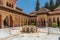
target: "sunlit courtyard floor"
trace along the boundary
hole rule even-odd
[[[30,35],[26,36],[23,36],[23,37],[20,35],[13,37],[8,38],[7,40],[58,40],[60,36],[60,35],[51,35],[53,34],[45,35],[47,34],[43,35],[45,34],[38,36],[40,37],[36,36],[30,36],[32,35],[28,36]],[[27,35],[26,33],[25,35]]]
[[[16,27],[12,28],[8,28],[0,29],[0,40],[58,40],[60,36],[60,32],[59,28],[49,28],[49,29],[48,31],[48,27],[47,29],[46,27],[44,28],[38,28],[39,32],[40,33],[22,33],[20,32],[21,28],[22,27]],[[49,34],[48,36],[48,32],[49,31]]]

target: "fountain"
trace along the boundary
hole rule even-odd
[[[22,31],[20,32],[27,33],[33,33],[37,32],[37,27],[33,26],[24,26],[23,28],[22,26]]]

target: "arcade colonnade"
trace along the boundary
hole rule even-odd
[[[30,17],[34,20],[33,21],[35,20],[36,25],[36,26],[41,27],[52,27],[52,24],[55,23],[56,23],[59,28],[60,26],[60,6],[58,6],[58,7],[53,10],[55,11],[48,10],[50,9],[44,8],[44,7],[39,9],[38,11],[34,11],[31,13],[29,14],[33,17]],[[33,18],[35,17],[35,19]]]
[[[55,14],[54,12],[54,14],[52,13],[48,15],[46,12],[46,14],[42,13],[44,14],[38,14],[37,19],[37,26],[44,27],[52,27],[52,23],[57,23],[57,26],[60,27],[60,13]]]
[[[10,11],[10,12],[6,10],[0,10],[0,28],[13,27],[21,27],[19,26],[29,25],[30,19],[30,17],[22,12],[16,12]]]

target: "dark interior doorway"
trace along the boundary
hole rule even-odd
[[[12,16],[6,16],[5,20],[4,21],[4,27],[13,27],[13,23]]]

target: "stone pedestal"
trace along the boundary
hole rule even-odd
[[[24,26],[26,27],[22,27],[22,32],[25,33],[32,33],[37,32],[37,28],[34,26]]]

